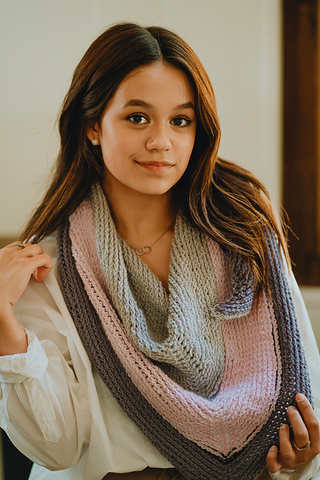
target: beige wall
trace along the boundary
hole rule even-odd
[[[44,178],[57,152],[57,137],[54,124],[60,105],[69,85],[73,70],[88,46],[104,27],[120,20],[138,21],[144,24],[158,24],[174,29],[186,39],[199,55],[210,75],[216,92],[223,131],[221,155],[244,165],[255,172],[267,185],[275,202],[279,201],[280,191],[280,0],[150,0],[0,0],[1,63],[2,75],[0,129],[1,134],[0,207],[0,237],[15,235],[39,200],[45,184]]]

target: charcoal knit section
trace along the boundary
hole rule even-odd
[[[282,363],[281,388],[276,407],[271,413],[268,421],[251,441],[239,452],[225,460],[203,449],[183,436],[166,421],[159,414],[146,400],[129,377],[112,348],[104,331],[99,318],[89,299],[76,267],[75,261],[72,255],[70,238],[68,232],[70,223],[66,222],[57,232],[57,255],[62,291],[68,308],[82,340],[93,363],[105,384],[121,407],[136,424],[156,448],[184,475],[191,480],[211,480],[217,478],[224,480],[255,480],[265,466],[265,457],[271,445],[278,443],[278,433],[281,423],[288,422],[285,411],[286,407],[294,403],[295,393],[302,392],[311,400],[310,383],[303,349],[299,333],[292,299],[284,272],[278,248],[273,236],[268,235],[269,259],[271,264],[269,281],[274,303],[281,349]]]
[[[213,307],[217,302],[214,272],[204,236],[181,217],[177,217],[171,252],[169,283],[169,292],[168,296],[159,280],[124,241],[119,238],[102,188],[97,184],[92,187],[91,198],[94,215],[96,245],[101,267],[110,295],[129,337],[136,347],[159,366],[168,376],[185,389],[210,399],[218,390],[223,376],[225,354],[220,319]]]

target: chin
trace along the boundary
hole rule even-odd
[[[165,195],[173,186],[170,182],[169,186],[168,184],[164,185],[159,185],[159,182],[149,182],[147,183],[149,184],[144,187],[140,186],[137,188],[132,189],[139,193],[146,195],[157,196]]]
[[[143,191],[141,191],[141,194],[149,196],[162,196],[167,194],[171,188],[167,188],[169,189],[147,189]]]

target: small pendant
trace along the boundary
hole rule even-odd
[[[144,246],[146,247],[140,246],[134,249],[135,252],[138,256],[142,256],[143,255],[151,252],[151,247],[149,246]]]

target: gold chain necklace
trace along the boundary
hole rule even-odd
[[[150,246],[139,246],[135,248],[133,247],[129,247],[131,248],[135,251],[136,255],[141,256],[143,255],[151,252],[152,248],[167,232],[171,229],[175,222],[176,221],[174,221]]]

